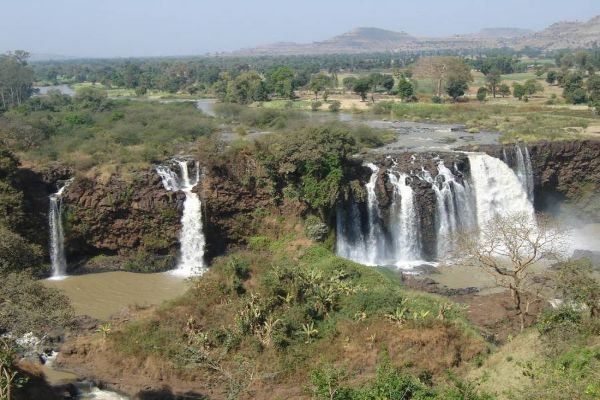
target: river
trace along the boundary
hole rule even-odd
[[[187,287],[186,280],[169,273],[143,274],[120,271],[68,276],[62,280],[44,280],[45,285],[59,289],[69,297],[77,315],[87,315],[104,321],[127,306],[144,306],[155,305],[167,300],[172,299],[184,293]]]

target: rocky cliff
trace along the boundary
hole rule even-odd
[[[178,246],[178,237],[180,229],[180,217],[183,206],[184,194],[165,191],[159,176],[152,170],[137,172],[128,182],[114,175],[106,182],[93,181],[85,178],[76,178],[69,187],[63,199],[65,236],[65,246],[69,260],[85,259],[95,255],[118,255],[130,260],[150,264],[148,270],[168,269],[173,267]],[[144,265],[133,265],[129,269],[144,269]]]
[[[114,176],[103,182],[77,177],[64,196],[64,218],[67,254],[70,264],[76,266],[78,260],[88,261],[91,256],[102,255],[114,256],[114,267],[136,270],[153,270],[170,268],[175,264],[179,247],[180,221],[185,195],[165,190],[159,177],[153,169],[135,172],[129,180]],[[284,221],[286,215],[301,216],[307,211],[306,206],[296,201],[276,197],[273,183],[264,169],[251,153],[238,152],[231,156],[210,161],[202,165],[203,175],[200,183],[195,189],[202,201],[208,258],[220,254],[230,246],[240,244],[258,231],[258,223],[264,215],[271,215]],[[543,211],[569,210],[587,220],[600,221],[600,141],[565,141],[561,142],[545,142],[528,145],[534,173],[536,208]],[[385,157],[371,158],[380,167],[376,189],[383,219],[389,211],[393,189],[387,175],[388,169],[409,173],[423,169],[436,176],[439,159],[444,159],[446,166],[468,177],[468,157],[459,153],[420,153],[416,155],[398,152]],[[33,224],[37,225],[37,241],[47,243],[47,196],[55,190],[55,181],[67,178],[71,172],[62,168],[52,172],[38,173],[22,170],[22,180]],[[415,192],[425,256],[435,255],[435,195],[429,183],[419,179],[411,179],[409,183]],[[372,172],[367,168],[357,169],[354,183],[344,197],[356,202],[366,208],[364,186]],[[484,151],[501,159],[507,153],[510,165],[514,145],[473,147],[468,150]]]

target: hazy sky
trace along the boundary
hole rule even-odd
[[[600,0],[340,0],[92,0],[0,0],[0,52],[15,49],[23,49],[35,53],[81,56],[124,56],[191,55],[219,51],[226,51],[279,41],[311,42],[325,39],[359,26],[372,26],[407,32],[419,36],[431,36],[473,32],[485,27],[519,27],[539,30],[554,22],[562,20],[586,20],[600,13]]]

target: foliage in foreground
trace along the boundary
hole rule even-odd
[[[1,275],[2,283],[0,287],[0,333],[7,332],[17,336],[30,332],[41,337],[48,331],[62,329],[70,324],[73,316],[73,311],[67,297],[55,289],[46,287],[40,282],[35,280],[29,275],[25,273],[10,273]]]
[[[170,361],[180,372],[195,370],[194,377],[207,370],[209,380],[216,380],[233,390],[249,390],[253,380],[276,373],[273,383],[283,385],[309,381],[306,372],[319,361],[338,362],[344,358],[342,349],[346,346],[367,346],[356,353],[359,360],[366,352],[377,355],[379,347],[395,346],[395,361],[407,357],[436,375],[471,358],[486,347],[466,326],[460,308],[449,306],[432,296],[412,293],[403,289],[396,274],[362,266],[336,256],[323,246],[302,244],[288,234],[277,240],[266,237],[252,237],[248,241],[252,251],[237,253],[217,259],[208,273],[194,283],[194,287],[182,298],[164,307],[154,316],[128,325],[111,333],[108,341],[120,354],[141,359],[152,357]],[[398,347],[409,346],[410,340],[416,340],[442,354],[438,361],[424,360],[421,353],[410,356],[397,351]],[[453,361],[455,352],[461,352],[460,358]],[[403,334],[413,338],[403,340]],[[446,343],[438,348],[436,343]]]
[[[484,393],[479,393],[478,382],[471,382],[463,380],[452,374],[448,375],[449,387],[434,388],[429,376],[418,377],[393,365],[386,355],[378,367],[375,378],[360,385],[353,385],[348,382],[351,378],[350,374],[342,368],[336,368],[330,365],[324,365],[312,371],[310,376],[311,386],[309,390],[314,399],[333,400],[378,400],[382,399],[393,400],[427,399],[434,400],[493,400],[494,396]]]

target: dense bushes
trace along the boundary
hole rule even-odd
[[[282,135],[276,138],[273,142],[259,150],[259,158],[281,191],[286,185],[292,185],[296,187],[302,199],[314,209],[322,210],[333,205],[337,200],[340,187],[347,178],[349,158],[357,150],[356,141],[343,126],[332,124],[312,127],[298,133]]]
[[[39,108],[34,102],[27,110],[16,109],[7,113],[0,120],[0,141],[13,149],[27,152],[23,156],[31,161],[46,163],[57,159],[81,172],[100,166],[116,165],[121,170],[129,165],[146,165],[151,162],[168,158],[199,138],[210,135],[215,129],[215,123],[196,109],[194,103],[186,102],[166,104],[126,101],[108,103],[104,96],[98,96],[95,88],[86,88],[85,93],[81,93],[65,105],[61,101],[52,102],[62,104]]]
[[[463,380],[453,375],[449,375],[450,388],[434,388],[429,376],[417,377],[408,372],[394,366],[386,355],[378,367],[375,378],[361,385],[350,385],[351,376],[345,370],[331,366],[325,365],[312,371],[310,376],[312,386],[309,390],[315,399],[330,400],[406,400],[415,399],[424,400],[428,399],[435,400],[494,400],[493,396],[478,391],[478,383]]]
[[[49,331],[63,328],[69,324],[73,315],[73,311],[66,296],[55,289],[49,288],[25,273],[9,273],[1,275],[2,283],[0,287],[0,332],[9,332],[15,335],[21,335],[28,332],[32,332],[40,337]]]
[[[43,256],[43,251],[39,246],[32,244],[18,234],[12,232],[0,224],[0,275],[10,272],[20,271],[28,269],[37,273],[42,266]]]

